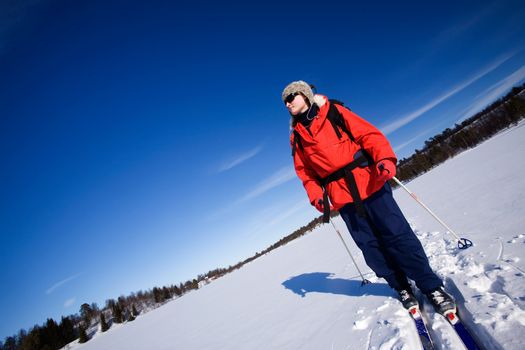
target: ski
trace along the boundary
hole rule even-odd
[[[414,306],[408,309],[410,315],[413,319],[415,323],[423,349],[426,350],[433,350],[434,348],[433,342],[431,338],[424,320],[418,306]]]
[[[474,339],[461,321],[456,312],[451,312],[444,315],[448,322],[451,324],[463,343],[468,350],[477,350],[481,348],[476,344]]]

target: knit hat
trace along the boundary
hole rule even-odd
[[[310,86],[305,81],[299,80],[301,81],[295,81],[286,86],[282,93],[282,97],[283,103],[287,97],[291,94],[299,92],[301,93],[307,98],[310,105],[311,107],[314,103],[314,95],[312,90]]]

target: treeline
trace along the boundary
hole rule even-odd
[[[425,146],[421,150],[417,150],[410,157],[400,160],[398,166],[398,178],[403,181],[408,181],[418,176],[450,158],[468,149],[472,148],[493,136],[502,130],[516,124],[525,117],[525,84],[513,88],[510,93],[493,103],[482,111],[458,124],[451,128],[447,128],[441,133],[431,138],[425,142]]]
[[[235,270],[265,254],[288,243],[310,231],[322,223],[322,216],[319,216],[306,225],[279,240],[275,244],[247,259],[227,268],[217,268],[177,286],[156,287],[147,291],[140,291],[127,296],[120,296],[117,300],[111,299],[107,300],[104,308],[100,309],[95,303],[82,305],[78,314],[63,317],[58,325],[53,319],[49,319],[41,326],[35,325],[30,331],[20,330],[18,334],[6,338],[4,342],[0,342],[0,350],[58,350],[77,338],[81,342],[87,342],[98,330],[105,332],[115,323],[131,322],[142,313],[155,308],[174,298],[179,297],[192,290],[198,289],[200,285],[220,277]],[[457,154],[471,148],[488,139],[498,132],[517,123],[525,117],[525,84],[523,84],[475,115],[431,138],[425,142],[425,146],[409,157],[398,161],[398,178],[403,181],[411,180]],[[332,216],[339,215],[333,211]]]
[[[322,224],[322,215],[311,221],[306,225],[298,229],[289,235],[284,237],[274,244],[263,251],[261,255],[265,254],[290,242],[300,237],[316,228],[317,226]],[[331,212],[332,216],[337,215],[337,212]]]
[[[87,342],[99,330],[105,333],[112,325],[132,321],[141,314],[149,310],[153,309],[174,298],[179,297],[192,290],[196,290],[200,286],[231,272],[267,253],[309,232],[322,223],[322,217],[320,216],[266,249],[245,260],[227,268],[217,268],[192,280],[187,281],[183,284],[161,287],[155,287],[148,291],[140,291],[127,296],[107,300],[104,307],[100,309],[96,303],[89,304],[85,303],[81,305],[79,313],[62,318],[61,323],[57,325],[53,319],[48,319],[42,326],[36,325],[29,331],[20,330],[18,334],[6,338],[2,345],[0,341],[0,350],[53,350],[62,348],[67,344],[77,339],[82,343]]]
[[[277,242],[261,252],[257,252],[254,256],[250,257],[245,260],[238,263],[226,269],[221,269],[219,273],[216,274],[217,278],[232,271],[240,268],[246,264],[271,251],[288,243],[310,231],[311,231],[319,225],[322,224],[322,216],[319,216],[311,221],[306,225],[298,229],[291,234],[282,238]],[[335,212],[331,214],[336,214]]]
[[[49,319],[41,326],[35,326],[29,333],[21,329],[18,335],[5,338],[4,345],[0,344],[0,348],[7,350],[22,349],[26,350],[41,349],[51,350],[54,349],[59,349],[74,340],[78,338],[78,333],[74,326],[75,321],[70,317],[63,317],[59,325],[53,319]]]
[[[86,342],[99,330],[105,332],[114,324],[134,321],[137,316],[146,311],[153,309],[174,298],[179,297],[188,292],[199,288],[199,283],[205,280],[206,276],[199,276],[200,280],[194,279],[183,284],[161,287],[156,287],[147,291],[140,291],[127,296],[107,300],[104,307],[100,309],[96,303],[89,304],[85,303],[81,305],[79,313],[62,318],[59,324],[52,319],[48,319],[43,325],[36,325],[28,331],[23,329],[16,335],[5,338],[4,343],[0,342],[0,350],[52,350],[59,349],[77,339],[82,343]]]

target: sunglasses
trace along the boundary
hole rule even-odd
[[[294,100],[296,96],[302,94],[299,92],[295,92],[290,94],[284,99],[284,102],[285,104],[290,103]]]

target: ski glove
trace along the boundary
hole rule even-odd
[[[383,181],[387,181],[393,178],[396,174],[396,167],[395,162],[388,158],[384,159],[383,159],[376,164],[376,169],[378,176],[378,180]]]
[[[323,199],[316,199],[313,204],[318,211],[322,213],[324,213],[324,203]],[[330,206],[330,209],[333,210],[333,208],[334,207]]]

